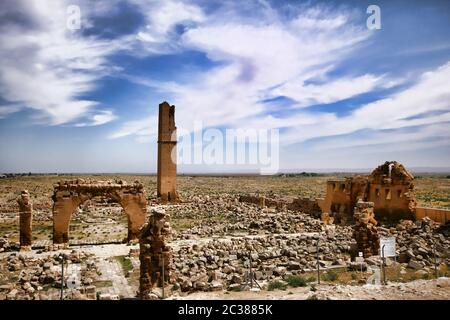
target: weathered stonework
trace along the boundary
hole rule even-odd
[[[20,250],[26,251],[31,250],[32,242],[32,219],[33,209],[31,201],[29,192],[26,190],[22,191],[20,196],[17,200],[20,210]]]
[[[139,231],[140,227],[145,223],[147,199],[145,191],[142,184],[137,181],[132,184],[128,184],[124,181],[87,181],[80,179],[70,181],[62,181],[54,186],[54,193],[52,197],[54,202],[53,209],[53,240],[54,244],[67,244],[69,240],[68,232],[70,219],[76,208],[91,198],[98,196],[108,197],[119,203],[122,207],[128,219],[128,241],[133,241],[138,239]]]
[[[145,300],[152,299],[152,291],[154,287],[163,287],[163,276],[162,272],[164,268],[164,286],[171,281],[172,250],[169,244],[171,237],[170,216],[162,209],[159,210],[153,209],[148,222],[142,227],[140,235],[140,287],[139,294],[141,299]]]
[[[334,220],[334,218],[329,215],[331,214],[324,212],[321,216],[321,220],[325,225],[329,225],[333,224]]]
[[[413,181],[414,177],[400,163],[393,161],[388,161],[375,169],[370,176],[357,176],[343,179],[327,181],[327,190],[326,197],[321,205],[322,212],[326,212],[333,216],[337,223],[345,224],[352,221],[353,209],[359,200],[374,202],[374,212],[378,219],[394,220],[407,219],[413,219],[416,205],[414,186]]]
[[[164,102],[159,105],[158,142],[158,151],[157,174],[157,195],[161,203],[174,202],[178,202],[178,196],[176,188],[176,156],[177,158],[176,149],[177,139],[175,121],[175,106],[171,106],[166,102]]]
[[[366,202],[358,201],[354,209],[354,216],[353,216],[355,223],[354,227],[353,236],[357,243],[357,248],[359,252],[363,252],[364,257],[369,257],[373,255],[377,255],[379,250],[379,238],[378,231],[376,226],[377,222],[374,217],[374,202]]]
[[[321,209],[316,199],[302,198],[286,198],[278,199],[266,198],[265,196],[253,195],[242,195],[238,198],[240,202],[250,203],[258,205],[262,209],[267,207],[270,208],[275,208],[278,210],[283,212],[287,210],[302,212],[310,214],[317,217],[320,217]]]

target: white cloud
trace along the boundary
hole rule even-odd
[[[66,28],[67,8],[69,1],[31,0],[18,2],[5,7],[5,16],[13,16],[19,14],[24,20],[21,25],[12,23],[3,26],[0,35],[0,58],[2,62],[2,67],[0,71],[0,95],[6,100],[22,107],[31,108],[38,111],[42,121],[55,125],[67,123],[78,119],[92,111],[94,107],[99,106],[97,102],[79,98],[82,95],[94,89],[96,81],[108,72],[106,57],[118,48],[119,43],[104,41],[93,38],[81,37],[78,31],[72,32]]]
[[[86,123],[87,122],[79,123],[75,124],[76,127],[97,126],[105,124],[117,119],[117,116],[114,115],[112,110],[102,110],[95,114],[91,117],[91,121]]]
[[[326,150],[333,149],[340,150],[344,148],[357,148],[383,146],[390,145],[396,148],[410,149],[414,149],[417,143],[427,144],[431,147],[438,145],[444,145],[449,144],[450,128],[450,112],[445,118],[448,122],[411,128],[405,128],[385,130],[371,130],[366,133],[362,133],[333,137],[318,142],[310,149],[315,150]],[[431,137],[434,140],[430,141]]]
[[[151,116],[140,120],[132,121],[125,123],[119,130],[109,136],[112,139],[119,138],[131,135],[136,135],[139,139],[140,143],[146,141],[146,137],[151,137],[157,134],[157,126],[158,122],[156,116]]]
[[[186,49],[193,49],[206,53],[209,59],[220,63],[218,66],[204,72],[192,75],[189,83],[170,85],[166,83],[161,84],[172,98],[171,102],[177,106],[177,123],[182,129],[191,130],[195,121],[202,120],[205,126],[224,126],[247,127],[250,123],[255,126],[267,125],[267,121],[281,125],[282,121],[275,116],[267,116],[273,111],[270,104],[261,103],[261,100],[273,97],[276,90],[304,102],[314,99],[320,99],[319,86],[305,86],[304,82],[312,77],[323,77],[322,71],[331,70],[334,65],[346,58],[351,51],[371,35],[366,30],[351,23],[352,14],[344,11],[339,13],[315,11],[300,12],[292,19],[284,19],[275,11],[266,6],[262,13],[265,20],[261,21],[253,16],[249,18],[235,15],[236,11],[230,10],[228,2],[227,9],[208,15],[207,19],[197,19],[195,26],[186,30],[178,44]],[[379,77],[371,75],[340,78],[328,86],[329,95],[322,98],[329,102],[349,97],[370,90],[379,85]],[[296,96],[294,86],[299,86],[305,97]],[[305,122],[296,117],[289,121],[292,125]],[[311,28],[303,28],[298,25],[302,21],[307,21]],[[313,24],[312,18],[319,26],[312,33]],[[151,81],[147,85],[158,88],[158,84]],[[139,125],[135,122],[129,122],[126,126]],[[146,84],[144,80],[134,79],[141,84]],[[309,121],[321,121],[311,116]],[[133,130],[125,130],[131,134]],[[328,29],[327,25],[335,26]]]
[[[4,118],[13,113],[17,112],[21,110],[21,107],[16,105],[0,105],[0,119]]]
[[[146,18],[146,24],[137,34],[137,39],[143,42],[143,48],[150,53],[166,53],[175,51],[179,49],[179,45],[176,40],[178,36],[175,29],[178,24],[184,23],[186,24],[204,21],[205,17],[200,7],[181,1],[167,0],[163,1],[147,0],[130,0],[130,2],[138,6]]]
[[[427,72],[420,77],[415,84],[391,96],[360,107],[347,116],[341,117],[337,117],[332,121],[325,121],[310,125],[294,127],[290,128],[288,133],[284,135],[284,141],[288,143],[296,143],[315,138],[347,134],[364,129],[370,129],[375,130],[404,128],[414,126],[435,124],[450,121],[450,93],[448,89],[448,79],[450,79],[450,62],[449,62],[433,71]],[[432,131],[428,132],[429,137],[433,136]],[[438,116],[433,112],[443,112]]]
[[[297,101],[296,107],[301,107],[310,106],[316,104],[324,104],[338,101],[353,97],[353,96],[372,91],[378,87],[384,87],[385,79],[368,74],[352,78],[341,78],[336,80],[332,80],[320,85],[317,85],[300,83],[293,81],[287,83],[275,89],[271,92],[273,97],[280,96],[286,96]]]

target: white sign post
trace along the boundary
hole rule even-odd
[[[396,251],[395,247],[396,243],[396,238],[394,237],[384,237],[380,238],[380,248],[382,260],[382,268],[383,272],[384,284],[386,284],[385,258],[388,257],[396,257]]]
[[[394,237],[382,237],[384,238],[380,238],[380,248],[382,257],[396,257],[396,238]],[[384,245],[384,250],[383,248]]]
[[[363,256],[363,252],[358,252],[358,257],[355,258],[355,261],[360,263],[361,273],[362,275],[363,268],[363,264],[364,260]]]

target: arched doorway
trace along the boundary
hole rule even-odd
[[[53,244],[67,244],[69,241],[69,228],[70,220],[77,207],[89,200],[97,196],[109,197],[121,205],[127,217],[128,223],[128,233],[127,240],[130,242],[138,239],[140,227],[145,223],[147,200],[146,193],[141,183],[137,182],[129,184],[123,181],[87,181],[80,179],[70,181],[62,181],[54,186],[54,193],[52,197],[54,202],[53,209]]]

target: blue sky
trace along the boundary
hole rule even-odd
[[[3,0],[0,7],[0,172],[156,172],[157,105],[164,100],[176,105],[177,127],[191,131],[195,121],[202,121],[206,128],[251,128],[280,129],[280,170],[308,170],[332,168],[371,168],[387,160],[399,160],[409,167],[450,167],[450,1],[253,1],[103,0],[99,1]],[[246,167],[198,164],[179,166],[179,172],[208,172],[241,171]],[[367,6],[377,4],[381,10],[381,30],[369,30],[366,26]],[[81,30],[66,29],[68,5],[78,5],[81,9]]]

